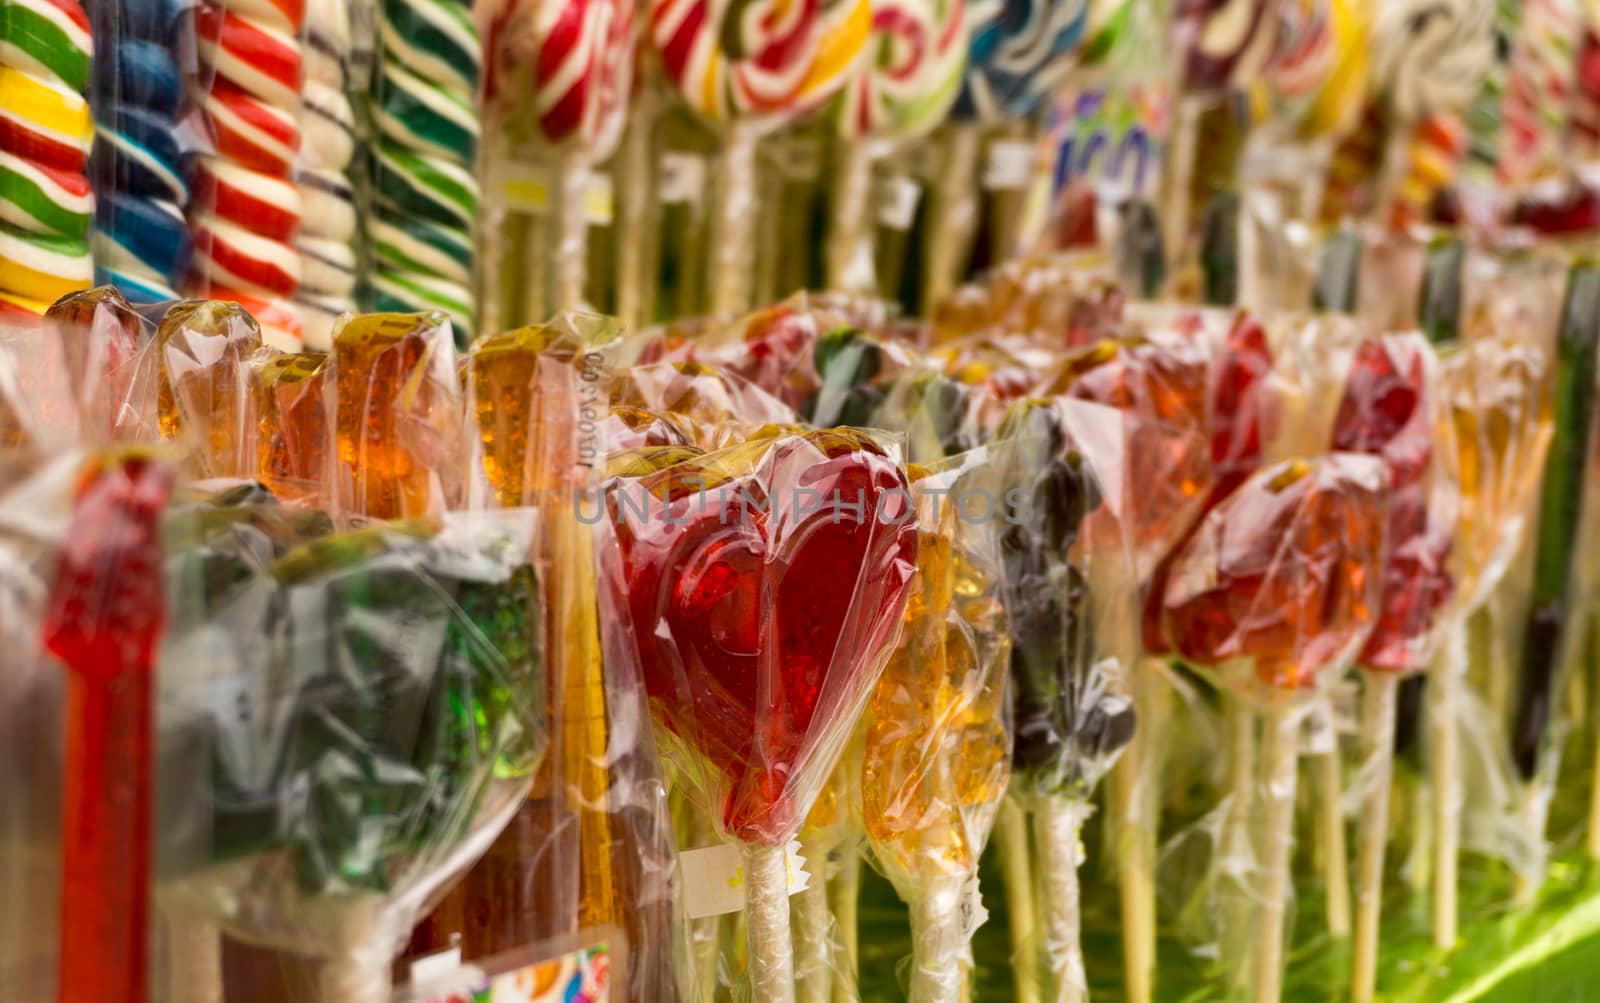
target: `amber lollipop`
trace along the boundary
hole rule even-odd
[[[1440,441],[1459,481],[1460,505],[1451,565],[1456,581],[1455,597],[1447,616],[1442,649],[1428,671],[1434,854],[1433,881],[1433,933],[1435,945],[1449,950],[1457,940],[1457,884],[1462,797],[1459,749],[1460,694],[1467,666],[1468,621],[1492,595],[1525,537],[1552,431],[1550,411],[1544,388],[1548,368],[1542,352],[1522,339],[1501,335],[1491,319],[1474,317],[1472,339],[1461,339],[1463,245],[1457,238],[1443,238],[1430,245],[1422,295],[1422,328],[1440,353]]]
[[[254,397],[251,386],[252,362],[262,351],[260,329],[255,319],[238,304],[190,299],[168,307],[157,328],[154,347],[159,363],[158,406],[159,428],[164,439],[185,441],[190,448],[189,466],[196,478],[253,477],[256,472],[256,456],[250,448],[255,430]]]
[[[1374,626],[1379,597],[1377,569],[1384,557],[1388,515],[1386,471],[1380,459],[1349,454],[1334,454],[1320,458],[1283,461],[1256,473],[1210,513],[1176,559],[1165,590],[1163,625],[1174,651],[1190,665],[1214,671],[1218,683],[1265,717],[1259,777],[1264,808],[1257,844],[1263,875],[1257,898],[1256,940],[1250,973],[1251,997],[1259,1003],[1275,1003],[1280,998],[1285,915],[1289,889],[1289,852],[1295,798],[1298,731],[1309,705],[1347,669]]]
[[[976,892],[977,866],[1010,776],[1009,738],[1003,701],[1010,639],[1000,593],[999,567],[981,538],[987,525],[963,520],[951,500],[978,483],[979,471],[958,465],[939,473],[913,467],[912,496],[918,524],[918,569],[910,590],[902,636],[871,697],[864,719],[864,751],[859,783],[863,820],[874,855],[911,912],[913,951],[909,998],[916,1003],[954,1003],[961,999],[972,963],[965,906]]]

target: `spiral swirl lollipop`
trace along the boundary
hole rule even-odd
[[[870,280],[870,248],[863,241],[873,162],[895,144],[924,135],[941,122],[958,96],[968,52],[968,0],[890,0],[873,4],[869,55],[860,73],[848,83],[836,101],[834,113],[841,138],[828,239],[828,286],[835,289],[875,291],[877,282]]]
[[[801,0],[791,3],[756,0],[720,3],[709,0],[652,0],[649,32],[669,82],[696,113],[725,130],[720,158],[715,224],[712,241],[711,312],[726,315],[749,308],[755,220],[755,142],[759,136],[823,105],[843,88],[865,50],[873,21],[868,0]]]
[[[635,60],[634,4],[620,0],[566,0],[556,3],[517,3],[498,30],[488,70],[488,114],[500,120],[502,130],[510,139],[530,138],[553,153],[551,244],[534,252],[548,254],[555,265],[549,272],[553,281],[545,302],[553,310],[575,309],[583,304],[587,257],[586,191],[591,167],[610,156],[621,136]]]
[[[934,193],[930,229],[941,238],[930,243],[922,305],[927,313],[955,287],[966,264],[978,217],[975,186],[983,129],[1031,118],[1074,66],[1089,18],[1089,0],[985,0],[968,5],[967,16],[971,37],[962,89],[951,110],[952,124],[943,168]]]
[[[1258,892],[1251,998],[1260,1003],[1279,1001],[1282,979],[1284,914],[1289,888],[1289,850],[1295,797],[1298,730],[1308,703],[1345,671],[1373,628],[1380,582],[1370,571],[1383,560],[1387,519],[1386,472],[1380,459],[1348,454],[1334,454],[1316,459],[1284,461],[1256,473],[1210,513],[1176,559],[1164,594],[1163,626],[1175,652],[1189,664],[1216,673],[1218,682],[1238,699],[1250,701],[1265,714],[1265,745],[1261,759],[1265,810],[1257,847],[1266,877]]]
[[[1578,48],[1582,41],[1583,15],[1576,0],[1532,0],[1524,5],[1520,30],[1507,68],[1506,89],[1502,103],[1497,180],[1514,191],[1563,169],[1567,128],[1573,112],[1578,76]]]
[[[1373,85],[1387,119],[1385,145],[1375,204],[1380,212],[1387,212],[1405,170],[1405,154],[1413,132],[1427,116],[1460,114],[1471,103],[1494,60],[1495,0],[1402,0],[1377,6],[1371,38]]]

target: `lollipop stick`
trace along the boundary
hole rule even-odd
[[[1006,902],[1006,912],[1015,976],[1015,999],[1020,1003],[1038,1003],[1039,998],[1031,956],[1036,949],[1035,939],[1036,921],[1034,905],[1034,886],[1025,816],[1013,798],[1003,798],[996,817],[995,836],[1000,854]]]
[[[1165,243],[1172,260],[1181,260],[1187,243],[1191,210],[1191,197],[1200,130],[1200,122],[1205,109],[1204,102],[1194,97],[1179,101],[1170,152],[1165,199]]]
[[[755,846],[747,847],[745,867],[746,875],[746,918],[752,998],[756,1003],[795,1003],[794,967],[790,936],[787,853],[784,846]]]
[[[793,912],[798,1000],[802,1003],[829,1003],[832,992],[828,928],[829,914],[825,876],[827,853],[826,848],[807,845],[806,850],[814,874],[808,887],[795,896]]]
[[[712,245],[710,308],[712,313],[722,315],[741,313],[749,307],[753,274],[757,210],[756,201],[756,159],[758,135],[750,124],[736,121],[728,130],[719,159],[715,200]]]
[[[1119,885],[1122,914],[1124,965],[1127,1000],[1131,1003],[1147,1003],[1151,998],[1156,957],[1154,868],[1159,805],[1156,796],[1161,764],[1152,739],[1161,733],[1164,702],[1159,691],[1161,668],[1159,659],[1146,659],[1134,682],[1133,696],[1141,724],[1112,774],[1113,793],[1119,807],[1122,833],[1119,858]]]
[[[653,91],[645,86],[635,98],[617,156],[616,171],[619,200],[618,236],[616,242],[616,310],[621,323],[637,331],[647,324],[649,313],[646,303],[647,288],[654,284],[646,282],[645,262],[652,257],[646,250],[652,244],[650,219],[655,193],[651,168],[652,137],[655,121]]]
[[[959,1003],[967,976],[966,945],[961,922],[961,900],[965,890],[965,882],[960,875],[945,875],[927,882],[925,889],[910,902],[910,919],[913,942],[913,962],[909,991],[909,1003]]]
[[[1323,717],[1334,744],[1332,749],[1315,757],[1316,774],[1321,791],[1316,803],[1324,872],[1326,917],[1330,935],[1336,938],[1347,938],[1351,932],[1351,910],[1345,825],[1342,807],[1343,793],[1343,780],[1332,708],[1324,704],[1312,712]]]
[[[1259,921],[1256,927],[1257,946],[1253,1000],[1257,1003],[1278,1003],[1281,994],[1286,910],[1290,888],[1289,865],[1297,781],[1297,759],[1300,716],[1292,710],[1278,709],[1268,713],[1265,721],[1262,752],[1264,813],[1261,849],[1264,878],[1260,903]]]
[[[222,977],[221,934],[216,926],[191,911],[178,907],[165,910],[163,920],[166,957],[165,986],[177,1003],[224,1003],[224,989]]]
[[[1362,713],[1362,737],[1363,755],[1362,776],[1363,804],[1359,837],[1355,935],[1351,994],[1356,1003],[1371,1003],[1375,989],[1379,926],[1381,914],[1384,855],[1388,834],[1388,814],[1393,772],[1394,731],[1397,712],[1398,676],[1392,673],[1367,673]]]
[[[873,285],[860,270],[861,262],[870,265],[872,258],[864,242],[869,216],[868,205],[872,179],[873,155],[868,143],[846,139],[837,143],[835,149],[835,172],[831,194],[832,199],[827,246],[827,285],[830,290],[848,292],[872,291]]]
[[[978,222],[979,202],[975,188],[977,166],[981,143],[981,130],[977,125],[954,123],[949,128],[944,164],[935,187],[930,213],[929,232],[938,236],[929,242],[929,253],[922,292],[923,315],[931,316],[934,307],[958,284]]]
[[[1431,742],[1434,825],[1433,941],[1436,946],[1447,949],[1454,947],[1457,937],[1457,917],[1458,852],[1462,798],[1459,758],[1459,695],[1466,666],[1468,635],[1467,620],[1463,617],[1452,624],[1441,652],[1431,669],[1428,688],[1432,696]]]
[[[855,840],[847,840],[841,850],[836,872],[829,884],[831,908],[840,932],[844,954],[844,961],[852,982],[859,972],[859,904],[861,873],[861,857]],[[850,1003],[850,989],[845,979],[835,983],[835,1003]]]
[[[1034,812],[1035,838],[1044,871],[1042,889],[1045,905],[1045,933],[1049,975],[1054,991],[1052,998],[1063,1003],[1080,1003],[1087,998],[1087,982],[1081,949],[1078,871],[1080,851],[1078,834],[1089,809],[1083,802],[1068,797],[1053,797],[1045,800]]]
[[[583,306],[587,274],[588,228],[585,200],[590,175],[587,163],[581,158],[571,154],[563,154],[557,163],[552,196],[554,223],[551,233],[552,289],[549,301],[553,312],[579,309]]]

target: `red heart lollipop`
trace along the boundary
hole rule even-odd
[[[719,776],[724,826],[740,842],[777,846],[793,835],[850,728],[896,635],[916,560],[916,532],[906,512],[907,482],[900,468],[869,439],[849,431],[829,430],[752,442],[615,485],[610,497],[634,641],[652,705],[668,729],[704,755]]]

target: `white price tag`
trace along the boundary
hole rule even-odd
[[[877,214],[880,224],[889,228],[902,231],[909,230],[912,225],[921,195],[921,186],[905,174],[883,178],[878,186],[877,197],[878,210]]]
[[[1030,142],[1011,140],[997,140],[989,145],[982,186],[989,190],[1019,190],[1028,188],[1033,181],[1036,153],[1034,145]]]
[[[679,860],[682,875],[686,910],[690,918],[701,918],[737,912],[745,906],[744,848],[731,843],[680,851]],[[809,878],[798,840],[792,840],[787,847],[788,894],[792,896],[808,887]]]
[[[697,204],[704,195],[706,168],[704,158],[691,154],[668,152],[662,155],[659,166],[658,185],[658,199],[662,204],[683,203]]]

